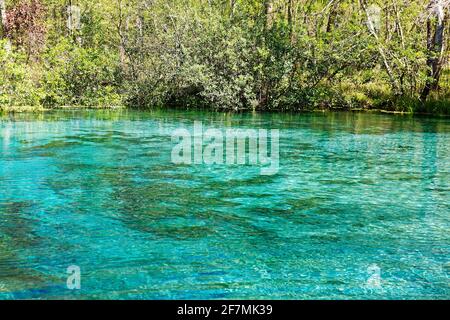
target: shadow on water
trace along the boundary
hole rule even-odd
[[[34,248],[38,248],[41,244],[41,237],[35,233],[36,220],[28,214],[33,211],[33,203],[28,201],[9,201],[1,200],[0,205],[0,283],[2,285],[2,290],[0,290],[0,300],[4,291],[14,292],[18,292],[26,289],[44,286],[48,280],[41,274],[36,271],[33,267],[36,263],[29,254]]]

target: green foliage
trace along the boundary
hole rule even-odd
[[[30,51],[30,44],[19,40],[14,32],[7,33],[12,43],[17,44],[9,53],[4,50],[5,40],[0,48],[0,61],[4,66],[0,72],[0,105],[42,105],[46,107],[74,106],[105,107],[120,105],[143,108],[173,106],[222,110],[305,110],[321,108],[349,109],[374,108],[401,111],[419,111],[447,112],[450,91],[448,71],[444,70],[441,82],[430,95],[429,101],[424,103],[419,100],[420,94],[430,76],[430,69],[427,62],[430,58],[424,16],[427,0],[398,1],[363,1],[369,5],[379,5],[380,21],[374,33],[369,31],[366,12],[352,0],[331,1],[287,0],[258,1],[254,0],[221,1],[175,0],[140,0],[96,1],[79,0],[70,3],[79,7],[81,12],[79,28],[67,29],[68,4],[60,0],[36,0],[42,13],[36,24],[39,28],[27,28],[26,39],[40,38],[38,49]],[[18,2],[10,1],[7,8],[11,10]]]
[[[5,40],[0,40],[0,108],[3,108],[7,106],[39,106],[42,95],[42,91],[34,86],[32,77],[33,71],[31,67],[27,64],[25,54],[16,51],[11,46],[9,42]]]
[[[170,23],[163,28],[174,28],[168,32],[156,32],[150,33],[143,39],[144,45],[134,48],[132,58],[133,66],[127,71],[136,73],[128,76],[131,82],[129,86],[133,88],[134,95],[131,96],[131,103],[138,106],[168,104],[190,106],[201,106],[219,109],[241,109],[256,100],[253,88],[254,84],[253,67],[252,63],[254,53],[252,49],[254,44],[242,28],[228,25],[222,21],[220,16],[210,12],[205,18],[191,13],[196,18],[191,20],[189,16],[176,21],[169,15],[157,17],[151,25],[162,25],[164,20]]]
[[[43,104],[46,106],[61,106],[68,105],[91,106],[116,106],[122,103],[120,94],[117,91],[115,75],[117,71],[117,57],[109,52],[91,48],[84,48],[72,43],[64,38],[57,45],[49,49],[44,55],[44,71],[41,83],[45,93]]]

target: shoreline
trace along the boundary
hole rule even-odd
[[[343,112],[362,113],[374,113],[390,115],[413,116],[424,116],[441,117],[445,118],[450,117],[450,114],[427,112],[399,111],[376,108],[322,108],[298,110],[252,110],[248,109],[244,110],[234,110],[198,108],[165,107],[143,108],[134,108],[126,106],[111,106],[105,107],[83,106],[63,106],[50,108],[35,106],[20,106],[16,107],[12,106],[0,106],[0,113],[6,114],[15,113],[39,113],[55,111],[79,111],[83,110],[98,111],[116,111],[123,110],[144,111],[167,110],[194,111],[192,110],[203,111],[207,111],[217,113],[261,113],[288,114],[315,113],[339,113]]]

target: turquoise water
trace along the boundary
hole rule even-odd
[[[0,115],[0,299],[88,299],[250,299],[254,298],[281,299],[450,299],[450,120],[353,113],[325,113],[293,115],[236,115],[195,112],[63,111],[34,115]],[[280,169],[276,176],[261,176],[259,166],[195,165],[175,165],[171,163],[172,133],[177,128],[192,128],[194,121],[203,121],[204,128],[247,128],[280,129]],[[66,285],[67,267],[75,264],[81,268],[81,290],[69,290]]]

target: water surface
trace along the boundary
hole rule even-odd
[[[0,119],[0,299],[81,299],[245,299],[259,298],[282,299],[420,299],[449,299],[450,293],[450,120],[353,113],[336,113],[291,115],[261,114],[235,115],[198,112],[63,111],[40,114],[4,115]],[[172,133],[177,128],[192,128],[194,121],[202,121],[205,128],[280,129],[280,172],[273,176],[260,176],[260,168],[253,166],[202,165],[178,166],[171,163]],[[81,290],[68,291],[66,270],[71,264],[81,267]],[[371,285],[375,270],[379,270],[379,286]]]

